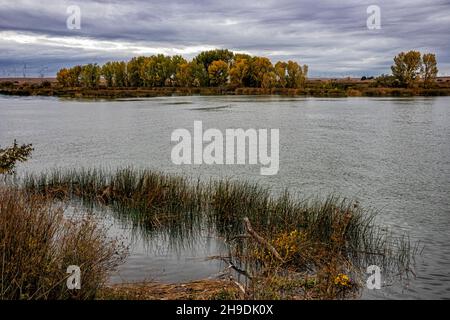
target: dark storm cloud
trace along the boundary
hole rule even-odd
[[[400,51],[413,49],[437,53],[441,73],[450,74],[450,63],[448,34],[450,30],[450,1],[437,0],[387,1],[355,1],[308,0],[286,1],[248,1],[244,0],[210,1],[159,0],[155,1],[45,1],[0,1],[0,72],[11,73],[12,68],[20,69],[25,62],[32,73],[45,67],[51,73],[61,66],[95,61],[101,63],[109,59],[126,59],[139,54],[150,54],[160,52],[170,54],[180,53],[190,58],[203,49],[221,47],[270,57],[274,61],[278,59],[293,59],[309,65],[312,76],[337,76],[388,73],[393,56]],[[381,7],[381,30],[368,30],[366,26],[367,7],[373,4]],[[78,5],[81,10],[81,30],[70,30],[66,29],[67,9],[68,5]]]

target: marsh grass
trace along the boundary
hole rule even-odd
[[[89,202],[110,206],[123,218],[132,220],[134,224],[150,232],[156,230],[165,230],[172,239],[194,238],[200,228],[206,227],[212,229],[229,244],[231,258],[236,265],[245,266],[253,276],[247,295],[251,298],[268,298],[313,297],[329,298],[344,297],[361,286],[360,280],[367,266],[373,264],[380,266],[387,273],[399,274],[410,271],[415,251],[406,237],[397,237],[375,225],[375,212],[363,208],[356,202],[331,195],[323,199],[299,200],[287,191],[274,198],[269,189],[247,182],[226,180],[202,182],[151,171],[126,168],[111,172],[99,169],[87,169],[60,171],[26,176],[22,186],[28,191],[42,195],[67,199],[77,197]],[[268,250],[246,236],[243,222],[244,217],[248,217],[256,231],[272,245],[283,256],[283,261],[276,259]],[[305,286],[290,286],[283,284],[280,289],[276,284],[283,283],[287,278],[294,283],[303,282]],[[342,275],[348,276],[351,281],[347,284],[341,285]],[[268,296],[268,292],[277,292],[276,296]],[[305,278],[314,280],[305,283]],[[287,291],[286,287],[296,287]],[[315,284],[311,290],[310,283]]]
[[[126,253],[125,248],[114,240],[107,237],[105,231],[93,220],[86,216],[79,220],[69,219],[64,216],[64,210],[61,206],[57,206],[44,196],[27,194],[23,191],[9,187],[0,186],[0,299],[95,299],[98,289],[102,287],[107,279],[109,272],[113,271],[123,259]],[[81,290],[68,290],[66,283],[68,275],[66,271],[69,265],[78,265],[81,270]]]

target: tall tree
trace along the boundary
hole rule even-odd
[[[64,87],[68,87],[70,82],[69,75],[69,70],[66,68],[61,68],[57,73],[56,77],[57,81],[60,85]]]
[[[253,83],[256,87],[262,87],[264,76],[268,73],[270,73],[274,71],[273,65],[269,59],[265,57],[254,57],[253,59],[252,57],[250,72]]]
[[[286,64],[287,78],[287,87],[292,88],[303,88],[306,80],[306,78],[305,71],[307,74],[307,66],[305,66],[301,67],[297,62],[292,61],[288,61],[287,66]]]
[[[410,51],[406,53],[402,52],[394,58],[394,65],[390,67],[394,76],[398,81],[401,86],[412,87],[416,84],[418,78],[420,73],[421,63],[421,56],[420,52],[416,51]]]
[[[82,66],[78,65],[75,66],[69,69],[69,86],[73,87],[77,87],[80,86]]]
[[[101,74],[105,80],[108,87],[112,87],[114,84],[114,77],[113,62],[106,62],[101,68]]]
[[[232,86],[241,87],[249,85],[249,77],[250,65],[249,61],[251,56],[243,55],[236,55],[235,60],[229,71],[230,78],[230,82]]]
[[[214,50],[204,51],[197,55],[193,60],[196,63],[202,65],[205,71],[208,78],[206,85],[209,85],[209,77],[208,73],[209,67],[214,61],[219,61],[219,60],[223,61],[228,64],[229,67],[233,61],[234,53],[226,49],[216,49]]]
[[[276,78],[278,86],[282,88],[286,87],[287,81],[287,73],[286,69],[287,67],[287,63],[282,61],[280,61],[276,63],[274,67],[275,69]]]
[[[138,56],[140,57],[135,57],[130,60],[127,64],[128,82],[129,86],[134,87],[139,87],[143,86],[143,80],[141,74],[141,72],[142,66],[146,58],[143,56]]]
[[[114,80],[114,85],[117,87],[126,87],[128,84],[127,63],[123,62],[124,61],[118,62],[117,61],[112,63],[113,76]]]
[[[180,85],[177,80],[177,75],[179,72],[182,65],[187,64],[187,61],[180,55],[176,55],[169,58],[169,68],[168,73],[169,77],[167,81],[166,85],[176,86]]]
[[[209,86],[209,76],[207,71],[202,64],[199,63],[194,60],[190,64],[193,80],[193,85],[197,87],[200,87]]]
[[[427,88],[431,87],[435,80],[437,76],[438,71],[436,58],[435,54],[429,53],[425,54],[423,54],[422,61],[421,71],[421,75],[423,82],[424,87]]]
[[[210,65],[208,69],[208,73],[210,81],[211,86],[222,86],[226,84],[228,79],[228,65],[225,61],[219,60],[217,61],[213,61]]]
[[[83,86],[86,87],[92,88],[93,87],[97,87],[99,84],[101,71],[99,66],[95,63],[96,64],[92,64],[84,65],[81,70],[81,81]]]
[[[187,63],[180,64],[177,71],[176,76],[176,84],[182,87],[189,87],[193,86],[194,82],[194,78],[192,70],[192,65],[193,64],[185,62]]]

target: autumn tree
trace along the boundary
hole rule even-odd
[[[256,87],[262,87],[265,75],[268,73],[273,73],[274,71],[273,65],[269,59],[265,57],[256,57],[252,58],[251,63],[250,72],[253,84]],[[267,75],[266,78],[268,77]]]
[[[121,61],[119,62],[117,61],[112,63],[113,78],[114,82],[114,86],[119,87],[125,87],[129,84],[128,83],[127,64],[125,62]]]
[[[209,65],[208,72],[210,83],[213,86],[222,86],[226,84],[228,79],[228,65],[225,61],[219,60],[218,61],[214,61]]]
[[[296,62],[292,61],[288,61],[286,68],[287,75],[286,80],[287,87],[292,88],[303,88],[306,80],[307,72],[308,70],[306,65],[302,66],[301,66]]]
[[[206,85],[210,85],[209,76],[209,67],[214,61],[218,61],[220,60],[227,63],[228,67],[230,66],[233,60],[234,54],[230,51],[226,49],[216,49],[214,50],[204,51],[198,54],[193,60],[196,63],[203,66],[205,72],[208,78]]]
[[[250,56],[246,55],[239,55],[241,56],[236,55],[235,60],[229,71],[230,80],[231,86],[242,87],[250,85],[248,82],[250,74]]]
[[[271,72],[264,73],[261,84],[262,89],[263,88],[272,88],[276,86],[277,80],[276,75],[274,71],[269,71]]]
[[[223,61],[229,65],[232,61],[234,56],[233,52],[230,51],[226,49],[216,49],[214,50],[204,51],[197,55],[194,59],[195,62],[202,64],[207,71],[209,67],[214,61],[219,61],[219,60]]]
[[[163,66],[165,58],[163,54],[158,55],[145,58],[140,71],[140,75],[142,79],[144,86],[148,87],[152,87],[163,86],[165,81],[164,66]]]
[[[190,69],[192,74],[193,80],[193,85],[197,87],[202,87],[209,86],[209,76],[208,72],[201,63],[199,63],[194,60],[190,64]]]
[[[286,69],[287,67],[287,63],[282,61],[280,61],[276,63],[274,67],[275,71],[276,78],[278,86],[282,88],[286,87],[287,81],[287,73]]]
[[[56,77],[57,81],[60,85],[64,87],[68,87],[70,82],[69,75],[69,70],[66,68],[61,68],[57,73]]]
[[[64,68],[60,69],[57,73],[57,80],[60,85],[64,87],[76,87],[80,85],[81,66],[75,66],[71,68],[68,68],[70,69]]]
[[[113,62],[108,62],[104,64],[101,69],[101,74],[105,80],[108,87],[112,87],[114,84],[113,80],[114,80]]]
[[[145,56],[138,56],[140,57],[135,57],[130,60],[127,64],[128,84],[132,87],[139,87],[143,86],[143,79],[141,75],[141,72],[142,66],[145,60]]]
[[[401,86],[412,87],[415,85],[420,74],[421,64],[421,56],[420,52],[416,51],[410,51],[406,53],[402,52],[394,58],[394,64],[391,68],[393,75],[398,81]]]
[[[166,80],[166,85],[177,86],[181,85],[177,82],[177,74],[179,73],[181,66],[187,64],[187,61],[180,55],[177,55],[170,57],[168,63],[168,72],[167,70],[168,77]]]
[[[429,54],[423,54],[422,61],[421,69],[420,72],[423,82],[424,87],[427,88],[431,87],[435,80],[438,72],[437,63],[435,54],[427,53]]]
[[[80,86],[80,80],[81,76],[82,66],[78,65],[75,66],[69,69],[69,86],[72,87],[76,87]]]
[[[57,75],[58,82],[63,86],[74,86],[95,87],[99,85],[100,76],[103,76],[108,87],[132,87],[195,86],[199,87],[214,86],[222,86],[229,83],[234,87],[254,87],[271,88],[276,86],[283,87],[297,88],[303,86],[307,75],[307,66],[301,66],[297,63],[292,61],[286,62],[278,62],[274,67],[269,59],[265,57],[252,56],[240,53],[236,54],[228,50],[217,49],[201,52],[190,63],[180,55],[168,56],[161,54],[146,57],[142,56],[133,58],[127,62],[115,61],[106,62],[101,68],[96,64],[90,64],[82,66],[78,66],[68,69],[64,68],[59,71]]]

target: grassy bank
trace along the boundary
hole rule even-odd
[[[450,95],[450,83],[446,81],[436,83],[432,88],[402,88],[382,87],[376,86],[373,81],[341,80],[313,80],[307,81],[305,88],[301,89],[279,88],[254,88],[214,87],[141,87],[137,88],[129,87],[110,87],[100,86],[97,88],[84,88],[80,87],[72,88],[66,88],[58,86],[57,83],[48,81],[35,82],[17,81],[0,81],[0,94],[8,95],[27,96],[51,96],[77,98],[119,98],[150,97],[180,95],[268,95],[295,96],[332,97],[366,96],[369,97],[377,97],[390,96],[397,97],[420,96],[446,96]]]
[[[244,275],[247,279],[241,289],[244,298],[259,299],[330,299],[347,297],[358,293],[363,284],[362,280],[367,266],[375,264],[392,273],[406,273],[411,269],[413,251],[407,239],[394,237],[374,224],[374,213],[364,209],[358,203],[332,196],[323,199],[303,200],[295,198],[287,192],[278,197],[273,197],[269,190],[255,184],[225,180],[219,181],[202,182],[150,171],[127,168],[112,172],[94,169],[59,171],[29,176],[24,179],[23,186],[28,193],[63,200],[82,199],[85,203],[111,207],[121,217],[150,232],[154,230],[166,230],[171,237],[185,237],[196,233],[199,228],[212,228],[229,245],[229,255],[217,258],[226,261],[230,268]]]

